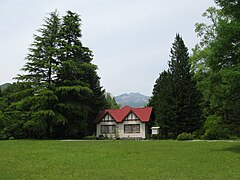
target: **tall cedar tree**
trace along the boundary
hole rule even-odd
[[[60,31],[59,58],[58,56],[59,64],[59,68],[57,78],[57,94],[59,99],[59,103],[58,107],[60,112],[65,116],[67,120],[65,125],[62,128],[61,132],[63,132],[62,136],[68,138],[72,138],[81,137],[93,133],[94,127],[93,129],[95,114],[105,107],[105,102],[104,91],[100,85],[99,78],[96,72],[97,66],[91,63],[92,59],[92,53],[88,48],[83,46],[80,40],[81,36],[80,23],[81,21],[79,15],[68,10],[67,14],[63,18],[63,22]]]
[[[169,70],[160,74],[160,76],[156,82],[153,92],[153,96],[150,101],[150,105],[153,105],[157,114],[157,119],[159,123],[161,130],[162,135],[166,138],[176,138],[177,135],[183,132],[187,132],[190,133],[198,129],[201,125],[201,115],[200,100],[201,96],[197,89],[196,82],[192,79],[192,75],[190,71],[190,68],[188,50],[185,45],[181,37],[177,33],[175,40],[171,49],[171,59],[169,62]]]
[[[192,79],[193,75],[190,71],[190,67],[188,50],[179,34],[177,34],[175,40],[171,49],[171,56],[170,54],[171,59],[169,63],[169,71],[172,76],[171,76],[173,83],[173,92],[172,96],[174,97],[174,105],[173,103],[175,117],[174,118],[175,123],[174,132],[175,137],[182,132],[186,132],[190,133],[200,128],[201,126],[201,113],[202,115],[200,104],[201,99],[201,95],[197,88],[197,83]]]
[[[50,13],[50,17],[45,19],[43,27],[38,30],[38,35],[34,35],[34,41],[29,49],[30,52],[26,58],[27,62],[22,69],[27,74],[20,75],[16,78],[22,83],[26,84],[29,88],[29,90],[33,92],[28,94],[30,95],[19,102],[24,104],[26,101],[29,105],[29,109],[31,116],[32,121],[36,123],[36,124],[40,124],[38,130],[41,131],[38,137],[44,136],[45,138],[49,138],[54,125],[58,121],[60,121],[62,116],[56,110],[56,105],[58,101],[57,97],[55,94],[55,84],[58,67],[57,57],[58,49],[59,37],[60,20],[57,11]],[[43,130],[39,130],[40,128]]]
[[[91,63],[92,59],[92,53],[88,48],[83,46],[80,40],[81,36],[80,23],[81,21],[78,15],[69,11],[63,18],[59,18],[57,11],[50,13],[50,17],[45,19],[45,22],[42,28],[38,30],[38,35],[34,35],[34,41],[29,50],[30,52],[26,58],[27,62],[23,69],[25,75],[20,75],[16,78],[19,82],[16,84],[17,90],[6,96],[15,96],[9,105],[9,112],[6,116],[9,120],[14,119],[21,119],[16,112],[24,112],[30,116],[24,118],[23,124],[24,128],[18,129],[26,129],[24,137],[45,138],[78,138],[90,134],[88,131],[89,121],[92,125],[94,122],[94,114],[91,118],[92,111],[96,113],[105,108],[105,104],[104,90],[100,87],[99,78],[96,72],[97,66]],[[17,138],[21,136],[14,136]]]

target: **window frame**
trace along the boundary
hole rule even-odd
[[[124,132],[125,134],[132,133],[140,133],[140,124],[124,124]],[[126,128],[129,127],[130,127],[131,131],[127,131]],[[135,128],[139,131],[134,130]]]
[[[114,134],[116,131],[116,125],[101,125],[100,128],[100,133],[103,134]],[[103,131],[103,127],[106,128],[104,132]]]

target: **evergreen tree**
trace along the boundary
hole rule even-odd
[[[119,103],[118,105],[115,99],[111,94],[112,93],[107,93],[109,92],[105,93],[105,95],[107,103],[107,108],[110,109],[119,109],[120,107]]]
[[[189,58],[188,51],[181,37],[177,33],[175,40],[171,49],[171,59],[169,62],[169,71],[161,73],[154,87],[153,94],[149,104],[153,106],[157,114],[157,118],[163,135],[166,138],[176,138],[179,133],[186,132],[190,133],[200,128],[201,124],[201,115],[200,100],[201,96],[197,89],[197,84],[192,78],[193,75],[191,74],[190,69]]]
[[[2,128],[0,128],[0,139],[7,139],[12,136],[16,138],[26,138],[26,132],[28,131],[25,125],[31,121],[31,114],[29,113],[29,109],[31,105],[31,101],[30,96],[34,94],[33,93],[32,89],[27,85],[23,83],[14,83],[6,88],[2,93],[2,97],[0,99],[0,104],[2,112],[2,117],[1,115],[0,119],[2,126]]]
[[[25,73],[24,75],[20,75],[16,78],[23,83],[29,84],[30,89],[33,91],[33,95],[28,97],[28,98],[32,104],[29,110],[32,116],[32,121],[41,123],[45,130],[41,133],[46,137],[44,138],[49,138],[54,125],[57,120],[58,122],[60,118],[55,106],[58,100],[55,94],[55,88],[56,74],[58,67],[57,57],[59,40],[60,21],[57,11],[50,13],[50,17],[45,19],[43,27],[38,30],[38,35],[34,35],[34,41],[29,49],[30,52],[26,58],[27,62],[22,69]]]
[[[68,137],[80,137],[92,133],[95,128],[94,120],[95,116],[105,105],[104,92],[100,86],[99,78],[96,72],[97,66],[91,63],[92,59],[92,53],[88,48],[83,46],[80,40],[81,36],[80,23],[81,21],[78,14],[68,11],[66,16],[63,17],[63,23],[61,27],[60,34],[60,41],[59,62],[60,66],[58,72],[57,85],[57,89],[58,97],[60,102],[58,107],[61,113],[67,118],[67,122],[64,128],[65,135]]]
[[[57,11],[50,13],[50,17],[45,19],[43,27],[38,30],[38,35],[34,35],[34,41],[29,49],[30,52],[26,58],[27,62],[22,69],[24,71],[28,74],[18,76],[17,79],[26,82],[31,82],[34,86],[47,87],[52,84],[56,77],[57,62],[57,51],[59,31],[60,25],[60,20]]]
[[[175,124],[174,113],[173,109],[174,107],[173,90],[173,83],[170,72],[168,71],[162,71],[164,72],[160,73],[159,77],[156,81],[153,90],[153,94],[149,101],[149,106],[150,106],[154,107],[154,112],[155,112],[158,124],[160,127],[160,133],[163,139],[173,138],[173,132],[174,134],[173,128]]]
[[[91,63],[92,59],[92,53],[88,48],[83,46],[80,40],[81,36],[80,24],[81,20],[77,14],[70,11],[60,19],[57,12],[50,13],[50,17],[45,19],[43,27],[38,30],[38,34],[34,36],[34,41],[31,45],[28,56],[26,58],[27,62],[22,69],[25,73],[17,77],[18,83],[8,88],[16,87],[7,94],[5,94],[1,101],[0,105],[6,105],[4,113],[0,113],[1,122],[0,125],[4,127],[4,138],[13,135],[17,138],[31,137],[38,138],[79,138],[91,133],[90,131],[93,127],[95,113],[97,113],[106,106],[104,91],[100,85],[99,78],[96,72],[97,66]],[[23,130],[21,135],[16,133],[18,130]]]
[[[190,71],[190,67],[188,50],[185,45],[181,37],[177,34],[171,50],[171,59],[169,63],[169,70],[172,75],[173,87],[174,92],[173,96],[175,100],[175,114],[175,119],[176,123],[175,130],[175,136],[183,132],[187,132],[189,133],[194,131],[201,127],[200,119],[201,121],[200,94],[197,88],[197,83],[193,80],[192,75]]]

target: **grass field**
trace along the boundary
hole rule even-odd
[[[33,140],[14,140],[12,141],[0,141],[0,179],[240,179],[240,141],[228,142],[223,141],[211,142],[206,141],[194,142],[164,141],[81,141]]]

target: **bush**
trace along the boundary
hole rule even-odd
[[[214,140],[225,139],[229,139],[228,132],[227,134],[227,129],[226,129],[219,127],[220,128],[215,128],[207,129],[202,137],[202,139],[209,140]]]
[[[8,140],[14,140],[14,137],[12,136],[8,138],[10,139]]]
[[[182,133],[177,136],[177,140],[183,141],[186,140],[193,140],[193,138],[191,134],[184,132]]]
[[[205,133],[204,134],[202,137],[202,139],[212,140],[225,139],[229,139],[228,130],[222,125],[222,121],[220,116],[212,115],[208,117],[207,116],[206,122],[204,124]]]
[[[235,135],[231,136],[230,135],[229,139],[234,140],[240,140],[240,138],[237,136],[233,136]]]
[[[157,140],[161,139],[161,135],[159,134],[154,134],[150,137],[152,138],[150,139]]]
[[[0,140],[7,140],[8,139],[7,135],[6,135],[2,133],[0,133]]]
[[[192,133],[193,139],[201,139],[202,135],[204,134],[204,130],[202,129],[198,129],[200,130],[197,130]]]
[[[88,136],[84,137],[84,139],[89,140],[96,140],[96,136],[94,135],[90,135],[92,136]]]
[[[0,133],[0,140],[5,140],[9,139],[10,135],[7,129],[8,128],[4,128]]]

